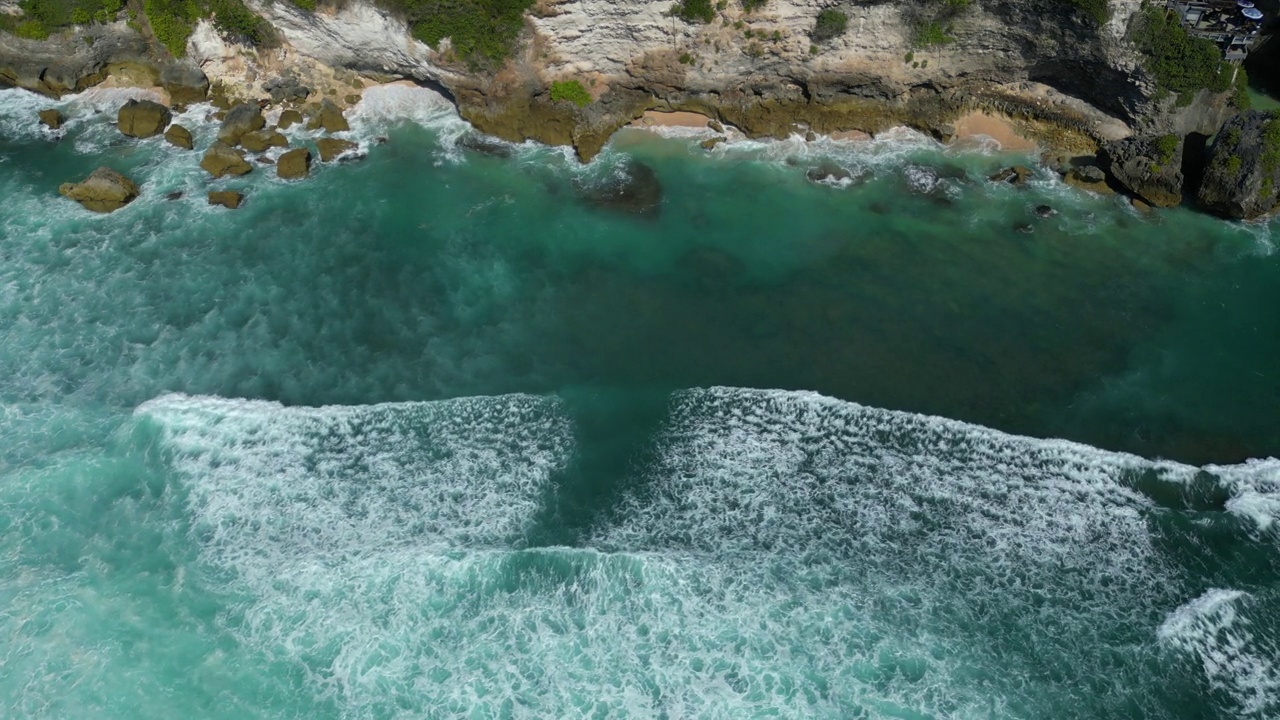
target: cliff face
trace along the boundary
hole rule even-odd
[[[411,38],[403,22],[363,0],[351,0],[338,8],[306,13],[284,0],[250,0],[248,5],[278,29],[282,46],[257,53],[225,42],[204,22],[191,39],[189,53],[212,79],[232,88],[252,88],[285,69],[323,82],[337,67],[379,78],[401,77],[440,85],[455,99],[462,114],[483,130],[506,138],[575,144],[584,158],[595,153],[612,131],[647,109],[696,109],[756,136],[784,136],[796,131],[879,130],[903,124],[945,135],[950,121],[966,108],[985,107],[1023,118],[1051,144],[1080,145],[1133,133],[1213,131],[1226,114],[1223,98],[1203,97],[1182,111],[1153,100],[1154,87],[1125,35],[1140,0],[1111,0],[1111,18],[1101,26],[1069,0],[976,0],[937,23],[946,41],[922,49],[916,40],[921,27],[939,15],[940,0],[868,1],[835,4],[849,17],[847,32],[820,44],[810,40],[816,16],[830,0],[769,0],[761,10],[745,14],[738,0],[729,0],[711,23],[693,24],[668,16],[671,0],[540,0],[529,14],[517,53],[498,71],[476,71],[453,59],[445,44],[439,53]],[[554,80],[578,80],[594,98],[586,107],[551,101],[547,87]],[[0,80],[5,78],[6,59],[31,51],[14,44],[27,42],[0,35]],[[55,92],[77,86],[60,80],[46,88]],[[92,45],[96,67],[110,54]]]

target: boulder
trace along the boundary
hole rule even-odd
[[[1208,164],[1198,194],[1198,202],[1207,210],[1229,218],[1252,219],[1269,213],[1280,206],[1280,114],[1257,111],[1244,111],[1228,121],[1217,134],[1210,148]]]
[[[612,174],[603,183],[590,185],[578,180],[577,189],[581,198],[592,205],[606,210],[653,218],[658,215],[662,199],[662,187],[653,169],[644,163],[632,161],[623,168],[624,172],[620,174]]]
[[[60,111],[56,109],[47,109],[39,112],[39,122],[43,125],[52,130],[56,130],[60,129],[64,121],[64,119]]]
[[[117,126],[121,133],[127,136],[139,138],[148,138],[162,133],[172,120],[172,115],[169,109],[163,105],[149,100],[131,100],[119,109],[117,120]]]
[[[235,191],[210,191],[208,194],[208,205],[219,205],[229,209],[237,209],[240,205],[243,199],[243,195]]]
[[[119,209],[133,200],[141,193],[139,187],[121,173],[106,167],[100,167],[94,171],[81,183],[64,183],[59,188],[59,194],[74,200],[91,211],[106,213]]]
[[[358,147],[356,143],[345,140],[333,138],[322,138],[317,141],[317,147],[319,151],[321,160],[324,162],[332,161],[342,154]]]
[[[481,154],[499,158],[509,158],[514,154],[510,145],[477,133],[468,132],[461,135],[457,141],[459,147]]]
[[[359,103],[362,97],[358,94],[352,93],[344,96],[344,102],[349,105],[355,105]]]
[[[842,185],[852,180],[852,174],[844,168],[830,161],[824,161],[816,167],[806,170],[806,178],[811,182],[826,185]]]
[[[259,107],[256,103],[242,103],[228,110],[219,130],[218,135],[218,141],[228,146],[235,147],[246,133],[257,131],[265,127],[265,120]]]
[[[217,179],[229,175],[242,175],[251,171],[252,167],[245,159],[241,152],[221,142],[215,142],[206,152],[199,165]]]
[[[292,126],[303,122],[303,115],[298,111],[293,109],[289,109],[282,112],[276,125],[277,130],[285,130]]]
[[[1035,214],[1042,219],[1046,219],[1057,215],[1057,211],[1049,205],[1038,205],[1035,209]]]
[[[207,98],[210,85],[208,78],[194,63],[187,61],[175,61],[163,67],[160,72],[160,83],[169,95],[172,103],[186,105],[202,102]]]
[[[350,129],[349,125],[340,108],[326,97],[321,103],[315,116],[308,125],[308,129],[323,129],[329,133],[345,131]]]
[[[1115,191],[1106,183],[1106,173],[1100,168],[1093,165],[1084,165],[1069,169],[1064,176],[1064,180],[1068,185],[1105,195],[1112,195]]]
[[[717,133],[724,133],[724,128],[722,124],[714,120],[709,120],[707,124],[708,128]]]
[[[1017,186],[1022,186],[1032,177],[1033,173],[1031,169],[1027,167],[1019,165],[1009,167],[1005,168],[989,176],[988,180],[994,183],[1005,183]]]
[[[263,90],[268,93],[274,103],[303,102],[311,93],[310,89],[301,85],[297,77],[289,73],[280,77],[270,79],[261,86]]]
[[[263,152],[272,147],[288,147],[287,137],[275,130],[264,129],[246,133],[240,137],[240,146],[251,152]]]
[[[193,137],[189,130],[178,124],[171,124],[164,134],[164,139],[171,144],[178,147],[189,150],[193,149]]]
[[[713,137],[701,141],[700,146],[704,149],[709,151],[714,149],[718,145],[725,141],[725,137]]]
[[[1173,134],[1155,137],[1132,137],[1108,143],[1103,148],[1102,157],[1112,178],[1131,193],[1141,198],[1151,205],[1161,207],[1172,207],[1181,204],[1184,179],[1182,168],[1184,139]]]
[[[276,164],[278,176],[282,179],[300,179],[308,176],[312,157],[309,148],[297,148],[282,154]]]

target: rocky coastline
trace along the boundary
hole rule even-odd
[[[973,114],[1000,118],[1046,151],[1045,161],[1084,188],[1121,190],[1149,205],[1172,206],[1184,198],[1225,217],[1252,218],[1269,214],[1277,203],[1267,176],[1266,119],[1238,123],[1243,142],[1260,148],[1256,153],[1224,149],[1219,129],[1238,115],[1231,92],[1203,90],[1175,98],[1162,91],[1131,38],[1143,6],[1135,0],[1111,0],[1105,21],[1088,17],[1075,3],[1056,0],[971,0],[948,21],[946,41],[922,47],[912,28],[918,14],[941,0],[842,5],[849,28],[820,45],[812,36],[814,18],[825,5],[817,0],[772,0],[749,12],[736,0],[719,3],[712,22],[688,24],[673,16],[668,1],[542,0],[530,8],[512,54],[500,63],[475,64],[460,58],[446,39],[433,48],[414,37],[404,19],[365,0],[305,9],[285,0],[249,0],[245,5],[274,29],[274,43],[261,47],[218,30],[208,18],[197,22],[179,59],[158,42],[143,17],[67,28],[40,41],[0,32],[0,84],[26,88],[55,98],[105,82],[159,88],[176,107],[211,99],[223,112],[237,105],[274,106],[314,117],[350,108],[369,85],[403,79],[426,85],[445,94],[478,131],[505,140],[571,145],[584,162],[595,156],[615,131],[654,111],[696,113],[751,138],[850,133],[876,134],[905,125],[948,143],[957,137],[957,121]],[[1253,181],[1232,183],[1221,176],[1238,165]],[[1214,182],[1206,194],[1186,180],[1202,176]],[[1085,177],[1093,166],[1107,173],[1103,182]],[[577,88],[572,100],[557,94],[557,86]],[[1204,139],[1216,135],[1220,140],[1205,149]]]

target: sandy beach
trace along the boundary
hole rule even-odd
[[[971,141],[989,138],[997,142],[1003,151],[1027,151],[1034,150],[1039,146],[1035,142],[1019,134],[1010,121],[1000,116],[980,111],[973,111],[956,120],[954,124],[957,142]]]

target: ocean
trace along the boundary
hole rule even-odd
[[[1040,168],[1024,188],[987,182],[992,171],[1036,159],[980,146],[952,150],[906,130],[865,142],[740,141],[703,151],[699,130],[622,130],[590,165],[560,148],[495,143],[485,154],[458,143],[469,131],[446,100],[424,87],[371,88],[350,116],[357,155],[285,183],[265,164],[246,177],[213,182],[190,150],[122,137],[111,124],[116,107],[142,90],[93,90],[55,102],[18,90],[0,91],[0,718],[490,718],[1175,719],[1280,718],[1280,254],[1280,223],[1227,223],[1184,208],[1145,215],[1123,201],[1074,191]],[[140,199],[110,215],[91,214],[56,193],[102,164],[126,173],[144,188]],[[178,115],[203,150],[217,131],[206,105]],[[240,210],[207,206],[206,191],[231,188],[246,193]],[[37,127],[36,111],[56,105],[70,120],[58,134]]]

